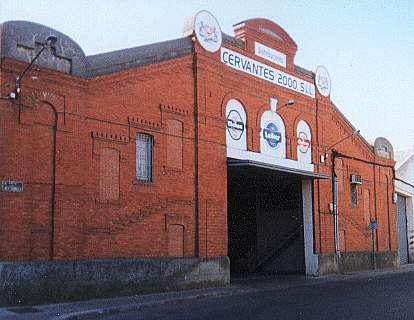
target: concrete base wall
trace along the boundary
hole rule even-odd
[[[319,260],[319,267],[318,274],[320,275],[336,273],[345,273],[357,271],[368,270],[376,268],[380,269],[383,268],[399,267],[399,256],[397,251],[389,251],[385,252],[376,252],[374,260],[371,252],[351,252],[341,253],[340,255],[332,254],[321,254],[318,256]]]
[[[156,258],[134,259],[108,259],[73,261],[34,262],[0,262],[0,305],[4,306],[24,304],[37,304],[105,297],[109,297],[161,291],[177,290],[213,286],[221,286],[229,284],[230,278],[230,266],[228,257],[216,257],[212,258]]]

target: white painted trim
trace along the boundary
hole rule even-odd
[[[259,153],[231,148],[227,148],[227,157],[236,159],[245,160],[249,160],[268,164],[305,171],[314,172],[314,165],[312,164],[296,161],[291,159],[283,158],[273,157]]]
[[[302,190],[303,212],[303,223],[304,241],[305,263],[305,274],[309,275],[318,276],[318,255],[314,253],[314,244],[313,223],[312,196],[312,180],[302,180]]]
[[[414,188],[409,185],[406,184],[406,183],[396,180],[395,183],[396,188],[396,192],[401,194],[405,196],[412,197],[414,196]]]

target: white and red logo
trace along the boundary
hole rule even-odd
[[[297,142],[299,147],[299,151],[302,153],[307,153],[309,149],[310,145],[310,142],[305,132],[299,132],[298,134],[298,138]]]
[[[221,46],[222,40],[222,36],[221,29],[216,19],[210,12],[204,10],[197,13],[194,20],[194,28],[197,39],[203,48],[210,52],[215,52],[219,50]]]

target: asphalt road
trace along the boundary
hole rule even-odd
[[[227,320],[236,319],[326,319],[337,320],[344,319],[348,320],[367,319],[414,319],[414,272],[399,274],[394,274],[373,278],[345,280],[320,283],[304,286],[298,286],[287,288],[278,288],[258,293],[251,293],[240,295],[200,299],[171,304],[165,304],[141,309],[136,311],[104,316],[98,319],[110,320],[165,319],[223,319]]]

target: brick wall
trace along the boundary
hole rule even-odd
[[[227,255],[227,172],[225,132],[226,128],[225,107],[229,99],[238,99],[247,111],[247,150],[260,152],[260,117],[269,107],[269,99],[275,96],[282,103],[295,98],[295,104],[280,111],[286,127],[287,158],[296,159],[296,123],[305,119],[312,131],[313,162],[317,172],[331,174],[331,162],[320,163],[320,157],[330,145],[351,134],[354,130],[329,99],[316,94],[316,100],[231,69],[220,62],[219,53],[207,53],[195,41],[195,54],[93,78],[89,80],[42,69],[36,70],[37,78],[25,77],[21,103],[6,99],[14,80],[13,76],[25,67],[23,63],[4,58],[1,65],[0,133],[0,179],[22,181],[25,187],[21,193],[0,192],[0,260],[78,259],[108,257],[140,257],[182,254],[186,256],[214,256]],[[379,227],[376,237],[376,247],[383,251],[396,250],[396,209],[390,198],[393,191],[393,162],[377,157],[363,139],[356,135],[336,147],[338,151],[360,160],[342,158],[336,160],[336,171],[339,181],[339,224],[342,251],[368,251],[371,247],[370,234],[366,227],[369,217],[376,217]],[[333,217],[329,210],[332,194],[330,180],[314,180],[314,214],[315,252],[328,253],[334,251]],[[153,173],[151,183],[136,180],[136,137],[139,132],[153,136]],[[269,37],[254,33],[245,35],[246,51],[225,42],[226,47],[258,60],[251,42],[259,36],[264,44],[273,45]],[[349,176],[354,173],[361,175],[364,183],[358,189],[359,203],[351,206]],[[287,51],[289,73],[313,83],[312,76],[296,70],[293,65],[296,45],[291,44]]]

